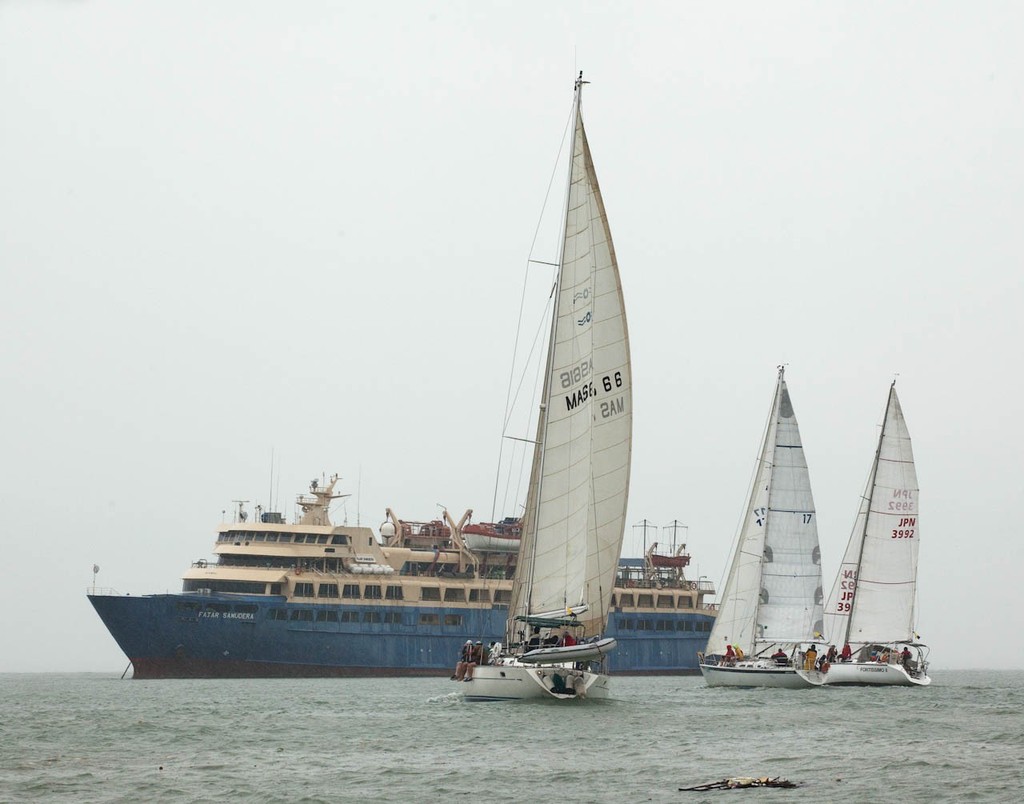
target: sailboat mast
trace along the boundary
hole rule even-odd
[[[775,462],[775,441],[777,437],[777,428],[773,428],[772,424],[778,419],[782,385],[784,380],[784,366],[780,366],[777,379],[777,386],[770,416],[766,426],[764,443],[759,459],[763,465],[771,449],[771,464]],[[758,569],[759,587],[763,585],[762,577],[764,566],[764,548],[768,543],[768,536],[771,519],[770,515],[772,504],[772,475],[770,471],[767,476],[769,484],[762,547],[758,560]],[[757,602],[755,606],[751,639],[751,654],[758,641],[758,621],[761,605],[761,588],[756,593]],[[767,443],[771,435],[773,443]]]
[[[844,636],[844,644],[849,643],[854,615],[858,605],[859,594],[860,575],[869,520],[872,514],[871,505],[877,483],[878,466],[888,421],[889,410],[892,402],[895,380],[893,380],[888,396],[874,461],[871,472],[871,481],[867,496],[867,508],[860,536],[860,544],[856,566],[855,587],[854,596],[846,626],[846,632]]]
[[[565,234],[567,230],[577,127],[580,110],[582,87],[584,83],[582,70],[575,83],[574,101],[571,116],[573,133],[569,149],[569,161],[563,210],[552,313],[538,423],[538,437],[535,446],[535,464],[533,468],[537,482],[533,500],[534,506],[532,526],[531,553],[529,557],[527,583],[526,615],[532,610],[532,590],[535,571],[541,500],[540,485],[544,470],[545,448],[548,432],[548,412],[551,400],[550,380],[555,350],[555,336],[560,306],[561,288],[561,276],[563,268],[565,244]]]

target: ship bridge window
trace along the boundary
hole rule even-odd
[[[677,607],[681,609],[690,609],[694,607],[694,602],[692,596],[687,595],[687,596],[679,596]]]
[[[440,596],[439,589],[436,587],[422,587],[421,592],[420,599],[424,601],[440,601]]]
[[[421,613],[419,616],[419,625],[439,625],[439,615],[435,613]]]
[[[313,622],[313,611],[309,609],[300,609],[291,611],[291,621],[309,622]]]
[[[349,544],[347,535],[334,535],[331,539],[331,544],[338,545],[345,545]]]
[[[270,595],[282,595],[282,584],[278,583],[274,583],[270,585]]]
[[[462,626],[463,620],[462,615],[454,614],[446,614],[444,617],[444,625],[449,626]]]
[[[385,598],[389,600],[403,600],[403,588],[400,586],[386,586]]]
[[[653,628],[652,621],[648,620],[640,619],[637,622],[637,630],[654,630]]]
[[[294,536],[294,543],[299,544],[304,543],[306,537],[302,534],[298,534]]]
[[[625,593],[620,595],[619,600],[619,607],[632,607],[635,605],[634,601],[634,597],[632,593]]]
[[[636,621],[631,619],[624,619],[620,621],[619,626],[620,630],[636,630]]]
[[[296,582],[294,594],[297,597],[313,597],[314,593],[313,584],[310,582]]]
[[[364,623],[377,623],[381,622],[381,612],[368,611],[364,613],[363,620]]]
[[[342,590],[342,597],[356,599],[360,598],[360,588],[358,584],[344,584]]]
[[[288,612],[284,609],[279,608],[275,608],[270,610],[269,615],[269,619],[274,620],[288,620]]]
[[[253,541],[258,542],[263,542],[266,538],[266,534],[261,533],[257,533],[254,537]]]
[[[459,586],[454,588],[447,588],[445,591],[444,598],[445,602],[465,602],[465,590]]]
[[[693,631],[693,623],[688,620],[681,620],[676,622],[676,631]]]
[[[674,630],[674,624],[670,621],[663,620],[659,620],[655,623],[657,631],[669,631]]]
[[[469,602],[479,602],[486,603],[490,602],[490,594],[489,590],[483,589],[469,589]]]
[[[393,624],[402,624],[403,622],[402,616],[400,612],[386,611],[388,612],[384,612],[384,623]]]
[[[322,534],[317,536],[317,543],[322,545],[327,544],[328,540],[328,534]]]
[[[291,534],[279,534],[278,541],[282,543],[286,543],[291,542],[292,539]]]
[[[341,614],[341,622],[346,623],[355,623],[359,621],[359,612],[355,611],[342,611]]]
[[[494,596],[494,602],[500,604],[502,603],[507,604],[511,602],[511,591],[506,589],[496,589]]]
[[[316,622],[338,622],[338,612],[331,610],[318,610],[316,616]]]
[[[337,583],[325,583],[323,584],[319,584],[318,591],[318,596],[322,598],[339,598],[339,588]]]
[[[278,534],[272,533],[268,533],[266,536],[266,542],[278,542]]]
[[[638,597],[637,607],[653,607],[653,596],[650,594],[639,594]]]
[[[382,590],[380,585],[367,585],[364,590],[364,597],[368,599],[382,599]]]
[[[657,598],[657,608],[674,608],[674,603],[672,595],[659,595]]]

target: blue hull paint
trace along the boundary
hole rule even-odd
[[[89,595],[90,602],[134,666],[135,678],[210,677],[287,677],[448,675],[466,638],[487,642],[503,639],[507,607],[438,609],[411,605],[317,605],[285,602],[284,598],[236,595],[230,597],[171,594],[138,597]],[[698,673],[697,652],[703,651],[712,615],[692,612],[612,613],[605,636],[615,637],[619,645],[608,659],[608,672],[624,674]],[[292,620],[303,612],[334,612],[338,621]],[[421,624],[421,615],[436,615],[437,624]],[[444,625],[447,615],[459,618],[459,625]],[[382,622],[398,613],[402,622]],[[694,630],[675,630],[686,623]],[[288,619],[272,619],[283,611]],[[634,630],[639,620],[647,629]]]

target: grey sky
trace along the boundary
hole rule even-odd
[[[315,475],[337,471],[352,494],[347,519],[376,527],[388,505],[408,519],[434,518],[438,502],[488,519],[512,343],[525,264],[580,68],[589,80],[583,110],[619,259],[633,346],[635,437],[628,521],[686,522],[697,574],[722,581],[779,363],[784,362],[816,496],[827,589],[846,545],[893,373],[914,442],[921,493],[920,629],[936,667],[1024,667],[1024,645],[1004,628],[1021,611],[1021,376],[1024,180],[1024,8],[1014,3],[544,3],[7,2],[0,5],[0,496],[4,559],[2,671],[120,670],[127,662],[84,598],[96,562],[100,585],[135,594],[178,589],[188,563],[211,554],[215,526],[234,498],[268,501],[271,451],[276,450],[282,511]]]

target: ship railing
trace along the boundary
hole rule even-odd
[[[89,586],[86,590],[87,595],[100,596],[121,596],[121,593],[115,589],[110,587]]]

